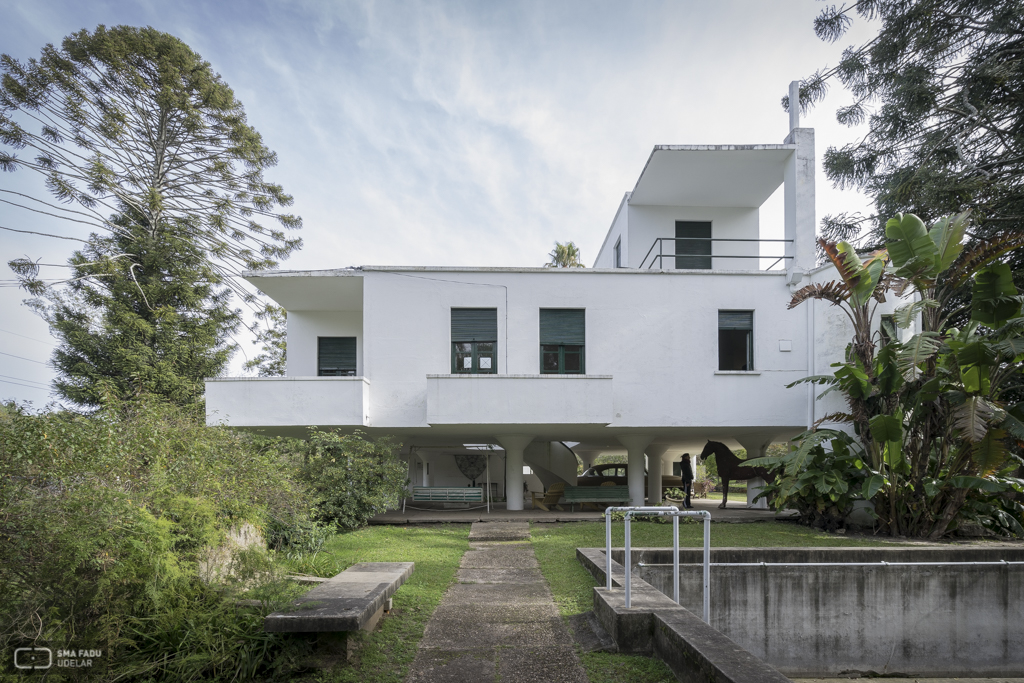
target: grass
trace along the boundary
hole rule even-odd
[[[665,663],[659,660],[643,656],[627,655],[597,652],[580,655],[590,683],[673,683],[677,680]]]
[[[415,561],[414,573],[393,597],[393,610],[382,618],[377,629],[373,633],[357,632],[349,635],[354,641],[355,651],[351,661],[318,674],[317,680],[327,683],[378,683],[403,681],[415,656],[427,622],[455,577],[455,572],[464,553],[468,548],[469,525],[447,525],[414,527],[374,526],[335,536],[328,542],[314,564],[322,576],[333,575],[358,562],[388,562]]]

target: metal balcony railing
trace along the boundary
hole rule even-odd
[[[714,259],[776,259],[764,270],[770,270],[787,259],[792,259],[793,255],[733,254],[707,253],[675,253],[676,249],[672,249],[673,253],[664,254],[664,242],[692,242],[708,244],[707,252],[712,252],[711,245],[717,242],[762,243],[793,243],[791,239],[751,239],[729,238],[660,237],[656,238],[640,265],[640,269],[664,268],[664,258],[675,259],[681,258],[698,259],[706,259],[710,262]],[[673,269],[678,268],[674,262],[669,267]]]

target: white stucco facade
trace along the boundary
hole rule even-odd
[[[599,453],[629,453],[633,501],[643,503],[642,476],[645,451],[648,469],[668,473],[682,452],[697,453],[709,438],[760,453],[771,442],[788,440],[833,407],[816,405],[813,390],[785,386],[810,374],[821,373],[841,357],[851,333],[843,314],[821,303],[786,309],[794,290],[812,281],[832,279],[828,269],[814,269],[814,131],[796,128],[782,145],[656,147],[632,192],[625,194],[592,269],[403,267],[367,267],[317,271],[248,273],[247,279],[288,311],[288,357],[286,378],[216,378],[207,381],[208,421],[302,437],[309,426],[394,435],[403,442],[414,485],[467,485],[451,455],[490,444],[492,477],[507,492],[509,509],[522,508],[523,461],[545,482],[572,479],[577,459],[562,442],[575,443],[575,453],[588,463]],[[540,309],[583,309],[585,313],[584,374],[541,374]],[[453,374],[452,309],[495,309],[497,322],[496,374]],[[674,238],[676,221],[710,221],[713,241],[711,270],[676,270],[673,257],[656,263],[647,258],[658,238]],[[746,371],[719,370],[719,311],[752,311],[752,368]],[[356,362],[354,377],[317,377],[318,337],[355,338]],[[759,242],[759,207],[784,184],[786,240],[767,249]],[[735,257],[783,252],[788,258],[764,272],[759,259]],[[615,268],[614,245],[620,244],[621,267]],[[670,240],[663,253],[675,253]]]

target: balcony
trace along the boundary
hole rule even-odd
[[[271,377],[245,378],[218,378],[206,380],[206,397],[207,423],[211,425],[222,424],[233,427],[333,426],[369,426],[369,381],[362,377]]]
[[[655,239],[640,265],[640,269],[721,270],[785,270],[788,261],[794,258],[787,245],[794,243],[792,239],[755,239],[688,237],[661,237]],[[770,254],[761,253],[762,244],[771,245]]]
[[[570,424],[607,425],[613,421],[612,376],[608,375],[427,375],[427,422],[432,425],[481,424],[511,425],[518,424]]]

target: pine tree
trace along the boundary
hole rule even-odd
[[[61,396],[82,406],[97,408],[108,398],[131,399],[144,394],[157,394],[184,406],[202,398],[204,378],[220,375],[235,348],[228,338],[238,325],[238,311],[229,307],[230,292],[190,239],[167,229],[153,233],[122,215],[114,220],[121,229],[112,237],[93,236],[86,248],[75,252],[69,261],[74,275],[65,289],[49,288],[33,303],[60,342],[51,360],[59,375],[54,385]]]
[[[249,360],[244,365],[245,370],[256,370],[258,375],[262,377],[273,376],[284,376],[286,369],[287,314],[283,307],[268,305],[265,310],[256,314],[257,321],[251,329],[256,336],[256,342],[262,345],[260,354]],[[266,326],[262,328],[261,324],[265,322]]]
[[[885,219],[900,212],[911,212],[927,221],[971,209],[975,238],[1024,230],[1024,2],[1017,0],[861,0],[824,9],[813,24],[816,34],[825,41],[840,41],[856,16],[881,23],[878,34],[865,44],[846,48],[837,67],[820,70],[800,83],[800,106],[804,109],[821,100],[832,82],[838,80],[854,99],[837,111],[838,122],[853,125],[869,122],[868,135],[839,149],[830,147],[823,157],[826,174],[839,188],[858,187],[875,200],[876,214],[871,216],[850,215],[826,216],[821,227],[826,240],[834,242],[856,238],[864,228],[869,228],[863,247],[883,244]],[[1018,273],[1024,263],[1024,254],[1010,255]]]

